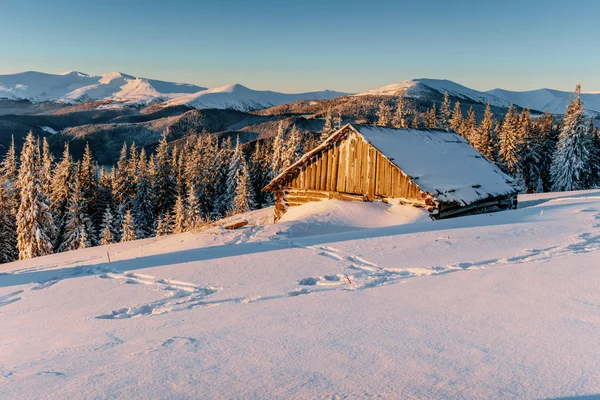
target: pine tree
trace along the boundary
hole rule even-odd
[[[461,134],[461,130],[463,123],[463,117],[462,112],[460,106],[460,102],[456,101],[454,105],[454,110],[453,108],[452,116],[449,123],[450,127],[450,129],[454,131],[454,132],[463,135]]]
[[[334,131],[333,126],[333,120],[332,116],[331,109],[329,108],[326,113],[324,126],[320,136],[320,140],[321,142],[327,139],[331,134]]]
[[[426,127],[429,129],[435,129],[438,127],[437,114],[435,102],[429,110],[428,110],[426,118]]]
[[[123,219],[122,228],[121,242],[125,242],[129,241],[136,240],[134,224],[134,220],[131,213],[131,210],[127,210]]]
[[[187,207],[186,214],[188,222],[188,230],[196,231],[203,225],[203,221],[200,204],[198,198],[196,194],[196,190],[193,186],[189,186],[188,190],[187,199]]]
[[[236,183],[235,196],[233,200],[232,209],[232,214],[242,213],[246,212],[254,208],[254,203],[253,201],[254,195],[246,162],[242,159],[241,167],[238,171],[235,177],[236,179]]]
[[[396,107],[392,119],[392,127],[399,129],[406,129],[407,127],[404,96],[403,92],[398,94],[397,99]]]
[[[293,125],[291,131],[287,137],[285,146],[284,148],[285,150],[283,166],[284,169],[288,167],[295,162],[300,159],[304,152],[303,150],[302,135],[295,125]]]
[[[388,105],[385,101],[381,101],[379,107],[377,114],[378,120],[376,125],[384,127],[386,127],[390,126],[391,122],[391,113],[390,109]]]
[[[14,137],[13,135],[11,144],[0,167],[0,178],[6,192],[7,201],[9,202],[15,213],[15,215],[20,203],[19,199],[20,197],[20,193],[17,186],[18,182],[18,175],[16,153],[14,141]]]
[[[155,158],[155,168],[154,179],[155,187],[154,187],[156,214],[157,215],[171,209],[174,203],[177,192],[177,184],[170,155],[168,149],[166,135],[163,135],[163,137],[157,148]]]
[[[116,169],[113,169],[114,173],[114,177],[111,180],[113,184],[113,197],[117,207],[121,205],[128,207],[132,197],[133,197],[131,179],[130,175],[128,173],[128,162],[127,157],[128,151],[127,144],[124,143],[118,160]]]
[[[152,236],[154,232],[154,206],[152,202],[152,188],[149,175],[145,163],[139,162],[138,161],[136,169],[137,176],[136,177],[137,183],[136,194],[132,202],[132,206],[131,210],[133,218],[135,222],[134,226],[136,239],[142,239],[147,238]]]
[[[268,154],[266,151],[266,147],[258,140],[250,161],[250,167],[253,190],[255,194],[254,201],[258,209],[262,208],[268,205],[269,201],[267,197],[267,193],[261,191],[269,182],[269,165]]]
[[[472,107],[470,107],[467,114],[467,119],[463,121],[461,131],[461,135],[468,141],[472,144],[474,139],[476,141],[477,134],[476,129],[477,131],[477,125],[474,111]]]
[[[271,174],[270,178],[272,179],[281,173],[282,169],[283,170],[285,150],[285,134],[282,123],[280,122],[277,132],[273,139],[272,151]]]
[[[157,224],[155,235],[158,237],[167,235],[172,234],[173,229],[172,227],[173,223],[171,213],[168,212],[160,215]]]
[[[42,179],[42,183],[43,189],[45,196],[50,197],[52,192],[53,172],[53,165],[54,159],[50,151],[49,145],[46,137],[43,138],[42,153],[42,160],[41,167]]]
[[[500,155],[502,164],[505,170],[513,177],[519,177],[521,173],[521,161],[520,157],[522,148],[522,139],[519,130],[519,118],[515,111],[513,106],[511,105],[508,110],[501,128],[500,143]]]
[[[96,243],[96,233],[94,227],[101,225],[103,209],[98,207],[98,168],[93,158],[89,143],[86,143],[83,157],[78,172],[78,177],[80,182],[84,211],[89,219],[88,229],[86,233],[89,239],[92,243]]]
[[[27,259],[52,253],[53,249],[51,236],[54,231],[54,227],[48,199],[43,192],[40,153],[37,144],[32,132],[29,132],[22,150],[18,181],[18,187],[20,191],[20,203],[16,218],[17,227],[19,259]]]
[[[343,121],[342,119],[342,115],[341,111],[338,111],[334,119],[334,123],[335,129],[340,129],[342,126]]]
[[[441,129],[446,129],[447,131],[450,127],[451,112],[450,107],[450,102],[448,93],[444,91],[444,99],[440,108],[439,124]]]
[[[6,187],[5,177],[2,177],[2,182],[0,182],[0,263],[12,262],[18,258],[19,254],[17,250],[17,242],[16,219],[15,210],[7,192]]]
[[[538,186],[540,178],[539,171],[539,166],[540,158],[537,152],[537,145],[532,122],[530,116],[530,111],[526,109],[523,111],[519,120],[519,134],[522,144],[520,158],[521,176],[527,193],[534,193]]]
[[[552,189],[552,184],[551,167],[554,155],[556,150],[558,138],[558,132],[555,128],[552,114],[544,113],[543,115],[537,118],[535,122],[538,127],[539,135],[539,142],[537,148],[538,155],[540,155],[539,172],[542,190],[536,190],[537,193],[549,191]]]
[[[563,123],[563,128],[560,134],[551,169],[551,172],[555,191],[560,191],[579,190],[589,188],[593,178],[590,173],[590,162],[592,157],[591,150],[593,143],[584,121],[584,111],[580,93],[580,86],[577,85],[575,93],[568,107]]]
[[[182,197],[178,195],[175,204],[173,214],[174,212],[174,220],[173,233],[177,234],[185,232],[187,229],[187,217],[186,208]]]
[[[483,118],[475,134],[472,138],[472,144],[474,148],[489,160],[494,161],[494,143],[493,122],[491,108],[490,104],[488,103],[485,110]]]
[[[65,216],[66,220],[64,238],[58,249],[59,252],[74,250],[81,248],[82,240],[89,241],[88,235],[86,233],[86,229],[90,224],[89,218],[85,210],[85,202],[79,177],[77,175],[72,183],[71,194],[68,203],[67,212]]]
[[[57,164],[53,174],[52,184],[50,198],[50,208],[56,228],[56,234],[54,240],[54,248],[58,248],[64,239],[66,219],[65,217],[67,210],[69,198],[71,197],[71,182],[73,178],[74,168],[69,150],[68,143],[65,143],[63,154],[61,161]]]
[[[115,242],[115,236],[113,224],[114,223],[113,218],[112,211],[111,213],[110,207],[107,207],[103,216],[102,231],[100,242],[101,245],[107,245],[111,244]]]

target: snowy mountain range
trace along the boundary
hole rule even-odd
[[[210,89],[192,84],[171,82],[137,77],[119,72],[113,72],[97,76],[74,71],[61,74],[51,74],[30,71],[21,73],[0,76],[0,98],[17,100],[22,99],[38,102],[52,101],[66,103],[76,103],[101,100],[130,104],[143,104],[162,103],[164,107],[185,105],[196,109],[233,109],[247,112],[302,100],[327,100],[348,95],[345,93],[328,90],[303,93],[285,93],[254,90],[240,84],[236,84]],[[564,113],[570,98],[570,93],[551,89],[543,89],[519,92],[500,89],[481,91],[469,88],[449,80],[420,78],[392,84],[351,95],[355,97],[366,96],[393,96],[403,91],[405,96],[435,102],[439,102],[444,93],[448,92],[451,98],[479,104],[490,104],[495,107],[506,108],[513,104],[523,108],[560,114]],[[582,94],[584,106],[590,116],[600,117],[600,92]]]
[[[452,97],[478,103],[485,104],[489,103],[493,106],[506,108],[513,104],[520,107],[540,111],[547,111],[554,114],[563,114],[569,104],[571,93],[552,89],[542,89],[530,91],[510,91],[502,89],[495,89],[487,91],[474,90],[449,80],[435,79],[414,79],[388,85],[356,94],[353,96],[394,96],[401,92],[407,97],[430,100],[447,92]],[[581,97],[588,115],[596,117],[600,116],[600,92],[595,93],[583,93]]]
[[[288,94],[270,91],[257,91],[237,84],[211,89],[191,84],[170,82],[136,77],[118,72],[113,72],[97,76],[93,76],[79,72],[69,72],[61,74],[49,74],[30,71],[11,75],[0,75],[0,98],[29,100],[35,102],[53,101],[67,103],[103,100],[125,103],[144,104],[163,102],[165,106],[187,105],[194,108],[235,109],[241,111],[250,111],[300,100],[319,100],[336,98],[347,94],[328,90],[306,93]]]
[[[250,111],[288,103],[301,100],[325,100],[347,95],[345,93],[327,90],[303,93],[291,94],[269,91],[259,91],[251,89],[239,84],[235,84],[181,96],[166,102],[165,106],[187,105],[191,107],[201,109],[205,108],[228,109],[234,109],[242,111]]]
[[[36,102],[53,101],[72,103],[97,100],[107,100],[131,102],[150,102],[160,99],[164,100],[182,95],[204,90],[207,88],[185,83],[176,83],[136,77],[118,72],[113,72],[97,76],[93,76],[74,71],[61,74],[48,74],[39,72],[30,71],[21,73],[6,75],[0,75],[0,98],[32,100]]]

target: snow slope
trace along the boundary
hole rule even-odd
[[[474,90],[449,80],[435,79],[423,79],[408,80],[398,83],[391,84],[380,88],[370,90],[353,95],[356,96],[365,96],[369,95],[388,96],[394,96],[402,92],[406,97],[417,98],[429,98],[432,93],[438,96],[446,92],[450,95],[458,98],[484,104],[490,103],[493,106],[502,107],[506,107],[510,106],[510,102],[493,94]]]
[[[107,100],[137,102],[146,102],[159,99],[166,99],[189,93],[205,90],[205,88],[189,84],[175,83],[143,78],[137,78],[130,75],[114,72],[98,76],[92,76],[79,72],[68,72],[61,74],[49,74],[38,72],[31,71],[16,74],[0,75],[0,98],[17,99],[25,99],[33,101],[54,101],[73,102],[93,100]]]
[[[205,233],[176,235],[59,254],[0,266],[0,398],[175,398],[438,398],[555,398],[600,395],[600,268],[600,190],[523,196],[518,210],[438,221],[406,220],[404,225],[382,226],[374,219],[396,206],[372,204],[360,209],[340,207],[341,202],[330,201],[299,207],[286,223],[228,231],[215,228]],[[332,221],[345,221],[346,228],[326,235],[320,228],[296,236],[290,226],[325,220],[328,212]],[[268,211],[253,212],[253,221],[260,221]],[[408,214],[397,208],[398,216]]]
[[[571,93],[567,92],[550,89],[542,89],[530,91],[510,91],[502,89],[494,89],[487,92],[488,93],[524,108],[529,108],[541,111],[546,111],[555,114],[564,114],[570,101]],[[583,93],[581,96],[584,107],[589,115],[596,117],[600,116],[600,93]]]
[[[176,98],[165,103],[165,106],[187,105],[196,108],[234,109],[241,111],[251,111],[301,100],[319,100],[336,98],[346,94],[329,90],[294,94],[288,94],[270,91],[261,91],[253,90],[239,84],[234,84],[187,95]]]

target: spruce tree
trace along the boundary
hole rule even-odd
[[[134,219],[131,213],[131,210],[127,210],[124,215],[122,225],[122,229],[121,242],[126,242],[136,240]]]
[[[252,186],[250,180],[249,172],[245,161],[242,159],[241,167],[238,171],[235,177],[236,179],[236,183],[235,196],[233,200],[232,209],[233,214],[243,213],[253,209],[254,207],[254,201],[253,203],[254,194],[252,190]]]
[[[164,135],[158,146],[155,157],[154,187],[156,214],[157,215],[171,209],[174,203],[177,192],[177,184],[173,168],[171,157],[169,153],[166,135]]]
[[[403,92],[398,94],[397,99],[396,107],[394,113],[392,117],[392,127],[399,129],[406,129],[408,126],[406,120],[406,116],[404,96]]]
[[[286,139],[284,159],[283,166],[284,169],[288,167],[292,164],[300,159],[304,152],[303,145],[302,135],[298,128],[294,125],[291,130]]]
[[[18,187],[20,191],[20,203],[16,218],[19,256],[20,260],[51,254],[53,250],[51,238],[54,228],[52,217],[49,207],[49,201],[44,192],[39,148],[32,132],[30,130],[22,149],[18,179]]]
[[[516,178],[520,176],[521,172],[521,161],[520,157],[522,148],[522,140],[519,129],[519,118],[515,111],[513,106],[511,105],[506,113],[502,126],[500,140],[500,154],[502,166],[512,176]]]
[[[493,130],[494,126],[492,117],[493,117],[490,104],[488,103],[485,110],[483,118],[473,138],[472,144],[474,148],[489,160],[494,161],[494,135]]]
[[[173,212],[174,216],[174,220],[173,233],[177,234],[185,232],[187,229],[187,217],[186,208],[182,196],[177,196]]]
[[[147,238],[152,236],[154,231],[154,206],[152,202],[152,190],[149,173],[146,169],[146,165],[140,162],[138,163],[136,180],[137,180],[136,194],[132,202],[132,206],[131,210],[133,218],[135,222],[134,228],[136,238],[139,239]]]
[[[330,107],[326,113],[324,126],[320,136],[320,140],[321,142],[327,139],[333,132],[334,131],[333,126],[333,119]]]
[[[53,165],[54,159],[50,151],[49,144],[47,138],[43,137],[42,148],[42,161],[41,165],[42,171],[42,183],[44,194],[48,197],[50,197],[52,192],[53,174]]]
[[[188,222],[188,230],[197,231],[201,227],[203,223],[202,212],[195,188],[190,185],[188,189],[187,200],[187,207],[186,214]]]
[[[461,129],[461,135],[468,141],[472,144],[477,138],[477,127],[474,110],[470,107],[467,114],[467,119],[464,120]]]
[[[269,200],[266,196],[269,195],[261,190],[269,183],[269,165],[268,154],[266,151],[266,146],[257,140],[255,149],[250,160],[250,167],[253,190],[255,194],[254,201],[258,209],[268,206]]]
[[[445,90],[444,95],[444,99],[441,105],[440,109],[439,124],[441,129],[449,130],[450,126],[450,121],[452,113],[450,107],[450,102],[448,93]]]
[[[85,228],[89,229],[90,223],[89,218],[85,210],[85,201],[79,177],[77,175],[72,183],[71,194],[68,203],[67,211],[65,217],[66,221],[65,226],[64,238],[58,249],[59,252],[74,250],[81,248],[82,241],[90,241]]]
[[[155,234],[158,237],[167,235],[172,234],[173,226],[172,228],[173,223],[171,213],[168,212],[160,215],[158,220],[156,229]]]
[[[593,179],[590,173],[590,163],[592,159],[592,155],[591,151],[593,143],[584,120],[584,111],[580,93],[580,86],[577,85],[576,90],[568,107],[563,123],[563,128],[560,134],[551,169],[552,178],[555,191],[560,191],[579,190],[589,188]]]
[[[280,174],[283,169],[285,153],[285,134],[282,123],[280,122],[277,132],[273,139],[272,151],[271,174],[270,178],[272,179]]]
[[[537,144],[532,122],[530,116],[530,110],[524,109],[519,120],[519,135],[522,142],[520,160],[521,174],[526,193],[532,193],[536,192],[540,179],[539,168],[540,158],[537,152]]]
[[[450,127],[450,129],[454,131],[454,132],[462,135],[461,130],[463,123],[463,117],[462,112],[460,106],[460,102],[456,100],[452,114],[452,116],[449,123]]]
[[[435,129],[438,127],[437,114],[435,102],[430,109],[428,111],[426,117],[426,127],[429,129]]]
[[[16,219],[15,210],[7,192],[5,177],[2,177],[2,182],[0,182],[0,263],[12,262],[18,258],[19,254],[17,250],[17,240]]]
[[[381,101],[379,105],[379,108],[377,114],[378,119],[376,125],[384,127],[387,127],[391,125],[391,112],[389,106],[385,101]]]
[[[107,207],[103,216],[102,231],[100,241],[100,245],[107,245],[111,244],[115,242],[115,236],[113,222],[114,224],[113,218],[114,220],[110,207]]]

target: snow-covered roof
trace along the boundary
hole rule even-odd
[[[333,134],[319,146],[303,156],[300,160],[285,170],[264,189],[272,189],[293,170],[306,162],[316,154],[344,136],[349,128],[378,150],[409,177],[424,192],[430,193],[438,202],[455,202],[459,204],[466,205],[488,198],[516,194],[517,186],[514,180],[470,146],[465,139],[453,132],[442,130],[395,129],[366,125],[347,125]]]

